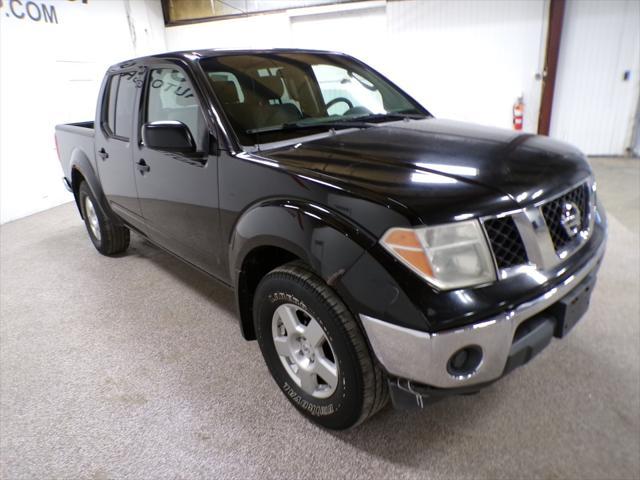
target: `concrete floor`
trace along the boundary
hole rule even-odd
[[[233,309],[233,294],[135,236],[127,254],[118,259],[101,256],[93,248],[71,203],[0,227],[0,271],[0,477],[4,479],[83,478],[311,478],[533,478],[628,479],[640,477],[640,161],[594,160],[602,197],[609,205],[610,245],[589,313],[565,341],[555,341],[541,356],[477,396],[452,398],[416,413],[398,412],[389,408],[356,430],[332,434],[305,421],[284,398],[269,376],[256,344],[242,341]]]

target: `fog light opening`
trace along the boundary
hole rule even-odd
[[[450,358],[447,365],[447,369],[450,374],[455,377],[468,376],[476,372],[482,360],[482,349],[478,346],[473,345],[471,346],[467,346],[454,353]]]

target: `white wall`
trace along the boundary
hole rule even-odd
[[[47,0],[12,2],[4,0],[0,11],[0,224],[72,200],[71,195],[62,187],[62,173],[55,150],[54,126],[59,123],[93,120],[98,90],[105,70],[110,65],[128,58],[166,50],[162,12],[159,0],[90,0],[85,5],[79,0]],[[44,7],[48,14],[45,21]]]
[[[536,131],[541,83],[534,78],[543,63],[546,32],[548,2],[541,0],[505,1],[501,0],[415,1],[404,0],[390,2],[376,1],[338,6],[320,7],[177,27],[168,27],[166,31],[167,47],[172,50],[198,48],[243,48],[286,47],[332,49],[349,53],[372,65],[406,90],[436,115],[511,129],[513,103],[521,93],[526,103],[524,130]]]
[[[577,145],[589,155],[623,155],[632,143],[632,134],[640,87],[640,2],[636,0],[617,1],[569,0],[566,5],[551,125],[551,135]],[[624,71],[630,71],[629,80],[624,80]]]
[[[374,66],[410,93],[436,115],[511,129],[512,106],[517,96],[524,93],[525,108],[524,131],[536,132],[542,83],[534,77],[543,69],[549,0],[424,0],[374,1],[302,9],[175,27],[164,27],[160,0],[66,0],[0,0],[0,223],[42,210],[72,199],[61,185],[61,170],[54,150],[53,125],[93,119],[98,89],[105,69],[111,64],[133,57],[163,51],[203,48],[253,48],[286,47],[329,49],[347,52]],[[552,135],[576,144],[589,153],[623,153],[615,146],[628,141],[632,130],[623,106],[633,115],[639,88],[638,0],[595,2],[570,0],[567,8],[559,77],[552,123]],[[632,81],[623,85],[624,95],[609,98],[604,82],[596,89],[589,85],[608,75],[619,80],[622,65],[633,63]],[[597,138],[593,130],[607,119],[613,127],[608,151],[592,148],[589,142]],[[601,92],[598,102],[587,108],[595,90]],[[618,4],[623,4],[626,13],[614,16]],[[50,18],[54,7],[56,18],[45,22],[44,7]],[[614,18],[625,18],[618,28]],[[586,126],[576,135],[576,124]]]
[[[512,129],[512,106],[517,97],[523,93],[525,102],[524,131],[536,132],[542,84],[534,76],[543,69],[548,3],[537,0],[529,1],[418,1],[389,3],[389,33],[393,36],[395,45],[387,51],[390,70],[401,70],[409,53],[419,60],[417,68],[403,75],[403,84],[408,90],[420,92],[419,99],[439,116]],[[409,51],[403,55],[394,55],[393,50],[404,48]]]

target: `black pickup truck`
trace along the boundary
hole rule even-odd
[[[341,429],[357,425],[381,409],[390,397],[396,407],[421,407],[446,395],[474,393],[531,359],[555,337],[563,337],[586,311],[606,242],[606,218],[596,196],[596,183],[584,155],[574,147],[545,137],[436,119],[422,106],[379,73],[348,55],[330,52],[282,49],[239,51],[203,50],[162,54],[123,62],[110,68],[101,87],[95,121],[56,126],[56,140],[66,186],[72,193],[96,250],[108,256],[128,249],[130,229],[235,290],[241,330],[246,340],[256,339],[277,385],[300,412],[326,428]]]

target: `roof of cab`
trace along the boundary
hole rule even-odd
[[[206,49],[186,50],[170,52],[136,58],[117,63],[111,66],[108,70],[120,70],[124,68],[129,68],[149,59],[154,59],[179,58],[188,61],[192,61],[219,56],[230,55],[239,55],[285,53],[309,53],[322,54],[345,55],[341,52],[310,49],[284,48],[273,48],[271,49]]]

